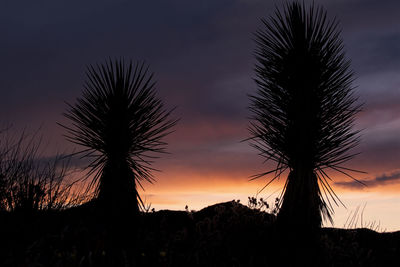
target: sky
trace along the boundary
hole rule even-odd
[[[248,196],[255,196],[269,178],[249,182],[250,176],[272,168],[274,163],[265,162],[248,143],[242,141],[248,137],[249,112],[247,108],[249,104],[248,94],[252,94],[257,90],[254,81],[254,32],[261,27],[260,18],[266,18],[273,13],[275,6],[281,6],[282,1],[256,0],[208,0],[198,1],[176,0],[138,1],[116,0],[59,1],[49,0],[29,1],[5,0],[0,2],[0,123],[12,123],[15,129],[40,129],[49,155],[58,151],[70,151],[77,148],[65,141],[64,131],[56,122],[66,123],[62,113],[80,96],[85,78],[85,69],[88,64],[100,63],[109,58],[124,58],[146,62],[155,74],[157,93],[168,107],[177,107],[173,116],[180,119],[174,133],[167,137],[169,155],[164,155],[153,164],[160,172],[154,173],[157,183],[145,184],[142,196],[157,209],[184,209],[185,205],[197,210],[214,203],[239,199],[246,205]],[[316,2],[323,5],[331,18],[335,17],[339,20],[346,53],[356,74],[355,91],[364,106],[363,111],[357,115],[355,129],[362,129],[362,142],[355,150],[359,155],[345,166],[367,172],[354,175],[368,186],[361,186],[337,173],[332,173],[332,185],[347,208],[336,207],[335,226],[342,227],[352,212],[364,206],[364,221],[379,222],[382,230],[400,230],[400,140],[400,16],[400,2],[393,0],[326,0]],[[257,196],[267,198],[271,203],[282,187],[283,178],[265,189]]]

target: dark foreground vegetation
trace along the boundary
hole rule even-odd
[[[395,266],[400,252],[400,232],[388,233],[380,233],[367,229],[347,229],[323,228],[313,237],[302,233],[302,229],[297,229],[290,232],[280,232],[275,225],[275,216],[256,209],[251,209],[237,202],[233,201],[210,206],[197,212],[163,210],[155,212],[145,212],[140,215],[136,233],[130,225],[103,218],[92,203],[63,211],[35,213],[30,215],[14,213],[1,213],[0,228],[2,240],[0,266],[302,266]]]

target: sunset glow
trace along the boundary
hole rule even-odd
[[[248,196],[266,197],[271,204],[280,193],[287,174],[260,192],[271,177],[250,181],[251,176],[272,169],[274,162],[265,162],[248,143],[249,103],[248,94],[255,93],[252,35],[260,25],[260,18],[270,15],[276,1],[229,1],[224,5],[215,0],[203,5],[201,0],[188,6],[182,2],[156,10],[148,3],[140,3],[135,6],[128,1],[101,1],[94,11],[84,3],[79,7],[67,4],[61,8],[55,2],[45,7],[30,3],[23,11],[13,3],[1,4],[0,12],[7,29],[0,28],[3,38],[0,47],[2,61],[0,83],[0,112],[3,122],[12,124],[17,133],[25,129],[34,131],[40,128],[47,157],[53,157],[57,152],[68,153],[81,149],[65,141],[63,129],[56,122],[66,123],[62,114],[67,108],[65,102],[72,103],[80,96],[85,76],[85,65],[98,63],[107,58],[125,56],[134,60],[146,60],[155,74],[157,92],[168,108],[176,107],[172,116],[180,120],[172,133],[166,137],[168,154],[162,154],[153,161],[155,184],[143,183],[142,199],[157,210],[165,209],[184,210],[186,205],[191,210],[198,210],[215,203],[238,200],[246,206]],[[362,130],[361,143],[354,151],[361,153],[345,165],[365,173],[349,172],[368,186],[362,185],[340,173],[330,171],[332,187],[346,207],[335,205],[335,227],[343,227],[352,212],[365,205],[362,223],[378,222],[380,231],[400,230],[400,32],[399,2],[391,1],[386,5],[371,1],[366,4],[362,1],[333,1],[323,1],[330,15],[338,17],[342,29],[346,53],[356,74],[354,85],[360,102],[365,103],[363,111],[357,115],[355,128]],[[83,168],[87,161],[76,158],[71,162],[74,167]],[[146,15],[155,13],[150,20]],[[77,173],[71,180],[81,176]]]

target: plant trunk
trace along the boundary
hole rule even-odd
[[[321,214],[322,202],[320,194],[317,175],[311,170],[307,170],[300,168],[292,170],[289,174],[280,210],[277,217],[277,224],[287,229],[311,231],[318,230],[321,226],[322,221]]]
[[[98,200],[101,207],[105,209],[105,212],[109,215],[116,216],[117,218],[122,217],[137,217],[139,213],[139,209],[137,195],[137,191],[133,172],[129,167],[127,163],[115,162],[108,162],[105,166],[99,182],[98,195]]]
[[[117,161],[114,163],[108,162],[105,166],[99,182],[98,195],[97,202],[98,200],[100,214],[100,218],[105,224],[107,229],[106,248],[111,251],[128,246],[137,246],[137,231],[140,224],[139,210],[136,186],[133,172],[129,167],[127,163],[121,163]]]

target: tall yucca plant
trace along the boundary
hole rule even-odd
[[[89,167],[89,174],[95,176],[90,185],[94,186],[98,203],[114,210],[130,209],[137,214],[139,210],[139,205],[143,203],[138,193],[137,185],[141,186],[142,181],[153,182],[151,162],[156,153],[165,152],[166,143],[162,141],[177,121],[169,119],[171,111],[164,109],[163,103],[156,95],[153,79],[153,74],[148,74],[148,68],[143,64],[126,63],[122,60],[109,61],[104,64],[94,66],[90,65],[87,69],[87,80],[84,85],[83,96],[77,100],[76,105],[69,105],[69,109],[64,115],[72,121],[72,127],[64,126],[68,131],[67,140],[87,148],[80,152],[84,156],[92,159]]]
[[[256,46],[255,55],[257,60],[255,81],[258,87],[258,92],[250,97],[252,102],[250,109],[253,115],[250,127],[252,145],[260,151],[262,156],[277,163],[275,169],[255,176],[257,178],[270,174],[274,174],[272,181],[279,178],[288,169],[288,175],[282,193],[278,223],[317,228],[321,226],[322,218],[332,220],[331,215],[333,211],[330,199],[337,203],[337,198],[329,183],[330,178],[325,170],[332,169],[350,176],[347,171],[353,171],[341,165],[356,154],[348,152],[359,143],[359,132],[352,129],[355,115],[360,108],[352,91],[353,72],[349,68],[350,63],[345,57],[337,21],[328,21],[326,11],[313,5],[308,8],[297,2],[285,5],[282,11],[277,9],[274,15],[263,21],[263,29],[258,30],[255,35]]]

